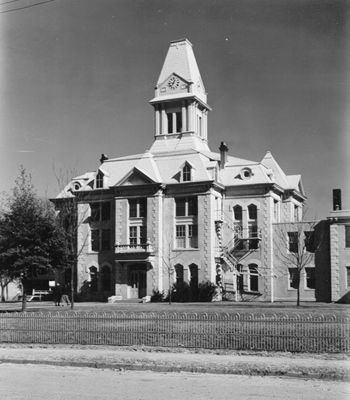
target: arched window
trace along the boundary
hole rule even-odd
[[[249,267],[248,286],[248,290],[251,291],[257,292],[259,291],[259,287],[258,283],[259,279],[258,270],[258,266],[255,264],[249,264],[248,269]]]
[[[196,290],[198,287],[198,267],[196,264],[192,264],[189,266],[190,274],[190,285],[191,289]]]
[[[238,293],[242,293],[244,290],[244,268],[242,264],[237,264],[237,273],[238,271],[237,278],[237,289]]]
[[[101,276],[102,290],[105,291],[109,291],[111,288],[111,272],[110,268],[106,265],[102,267],[101,272]]]
[[[182,265],[178,264],[175,267],[176,279],[176,283],[179,284],[184,282],[184,270]]]
[[[233,209],[233,213],[235,232],[236,238],[242,238],[243,220],[243,211],[241,206],[239,205],[235,205]],[[243,242],[242,240],[238,240],[235,246],[235,250],[239,250],[243,249]]]
[[[238,205],[236,205],[236,207],[235,205],[233,209],[234,211],[234,218],[235,222],[242,223],[242,207]]]
[[[249,248],[252,249],[257,249],[258,247],[258,240],[252,238],[257,238],[258,236],[257,212],[257,206],[251,203],[248,207],[248,235],[250,239],[249,242]]]
[[[89,268],[90,280],[90,288],[92,292],[96,292],[98,289],[98,285],[97,268],[94,266],[93,266]]]

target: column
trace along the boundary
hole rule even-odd
[[[186,108],[186,104],[184,100],[181,105],[182,119],[182,132],[186,132],[187,130],[187,121]]]
[[[164,135],[168,133],[167,118],[167,117],[164,105],[162,103],[161,110],[161,131]]]
[[[176,127],[177,120],[177,116],[175,112],[173,112],[172,115],[172,132],[175,133],[177,132],[177,125]]]
[[[188,130],[190,131],[194,131],[194,102],[193,102],[188,105]]]
[[[156,135],[160,135],[160,115],[159,104],[155,105],[155,133]]]

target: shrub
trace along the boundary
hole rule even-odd
[[[217,287],[216,285],[211,282],[203,282],[198,285],[198,301],[201,302],[211,302]]]
[[[191,301],[191,289],[187,282],[182,282],[180,283],[174,283],[172,287],[172,296],[171,300],[175,302],[187,302]],[[169,301],[169,294],[168,294],[166,299],[165,300]]]
[[[153,292],[151,298],[151,302],[162,302],[164,299],[164,294],[163,290],[161,293],[159,290],[153,290]]]

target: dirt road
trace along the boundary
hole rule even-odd
[[[109,400],[113,399],[134,400],[164,400],[185,399],[198,400],[208,399],[233,400],[256,399],[313,400],[348,399],[350,395],[349,383],[339,382],[286,378],[205,374],[177,373],[161,373],[145,371],[119,371],[72,367],[63,367],[27,364],[10,364],[2,363],[0,367],[0,399],[12,400],[32,399],[39,400],[61,400],[66,399],[73,400],[88,399]]]

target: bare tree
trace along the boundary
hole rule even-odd
[[[89,216],[88,207],[81,213],[78,207],[78,195],[74,193],[75,187],[70,183],[66,183],[71,181],[71,177],[75,175],[74,173],[69,173],[60,171],[59,174],[55,172],[58,185],[61,191],[59,197],[51,200],[55,205],[56,209],[58,212],[58,219],[65,232],[65,239],[67,255],[67,262],[66,271],[70,271],[70,285],[71,309],[74,309],[74,302],[78,261],[85,247],[88,240],[88,234],[85,234],[80,243],[78,245],[78,234],[82,225]]]
[[[300,281],[301,275],[307,266],[314,264],[315,253],[320,247],[322,240],[322,234],[315,229],[319,221],[309,221],[302,219],[302,221],[278,223],[274,223],[274,243],[275,255],[281,265],[277,272],[283,275],[289,275],[291,268],[291,286],[296,289],[297,297],[296,301],[298,307],[300,304]]]
[[[169,241],[166,245],[166,253],[163,252],[162,257],[163,266],[164,266],[167,274],[168,282],[168,301],[170,305],[172,302],[173,291],[173,287],[174,281],[175,281],[174,276],[176,272],[175,267],[176,263],[175,265],[176,260],[182,252],[177,251],[173,253],[173,247],[171,241]]]

